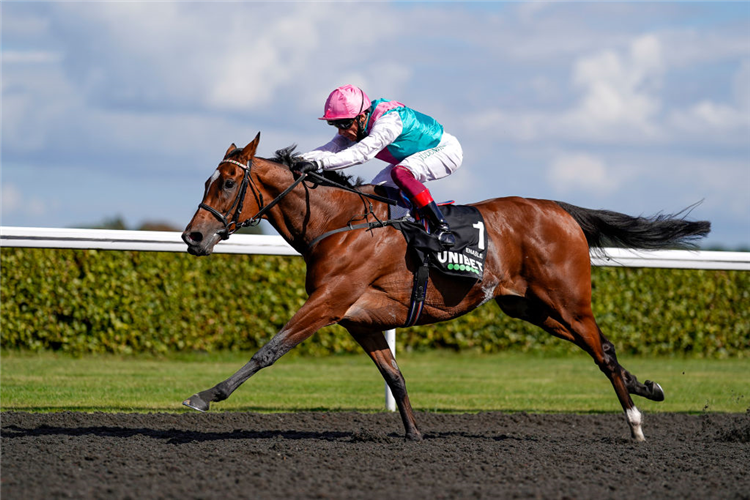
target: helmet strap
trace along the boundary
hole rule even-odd
[[[367,118],[369,113],[366,111],[365,113],[358,115],[355,119],[357,122],[357,142],[361,141],[366,135]]]

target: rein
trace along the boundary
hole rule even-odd
[[[396,201],[386,198],[361,192],[350,187],[339,184],[313,172],[301,173],[297,179],[267,205],[263,206],[263,199],[262,192],[256,188],[250,176],[250,170],[252,166],[252,159],[248,161],[246,165],[232,159],[224,159],[218,164],[230,163],[242,168],[244,173],[239,192],[232,205],[227,212],[223,214],[205,203],[200,203],[199,208],[206,210],[224,225],[224,230],[220,232],[220,236],[224,241],[232,234],[244,227],[258,225],[264,215],[299,184],[309,177],[315,182],[332,186],[378,201],[392,205],[396,205]],[[260,209],[253,217],[242,222],[238,221],[243,208],[248,185],[252,187],[253,193]],[[375,223],[371,223],[352,226],[329,232],[314,240],[309,246],[310,248],[321,239],[334,233],[368,226],[373,227],[381,227],[386,225],[379,221]],[[231,221],[227,218],[234,211]]]
[[[391,199],[372,194],[363,193],[353,188],[337,183],[318,174],[310,171],[307,175],[316,182],[339,188],[343,190],[357,194],[361,196],[385,203],[391,205],[397,205],[396,201]]]

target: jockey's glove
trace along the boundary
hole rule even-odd
[[[294,169],[301,173],[306,173],[316,171],[322,171],[322,168],[317,161],[313,160],[309,161],[305,159],[295,163]]]

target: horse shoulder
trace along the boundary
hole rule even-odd
[[[358,229],[332,235],[320,241],[306,259],[307,268],[306,285],[308,293],[320,287],[339,284],[352,294],[361,293],[372,283],[384,277],[397,276],[404,271],[407,249],[405,240],[398,230],[392,227],[383,227],[370,230]],[[339,277],[344,277],[343,282],[332,281]]]

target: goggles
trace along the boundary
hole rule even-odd
[[[327,123],[332,126],[336,127],[337,129],[344,130],[350,128],[354,120],[352,117],[351,119],[329,120],[327,120]]]

